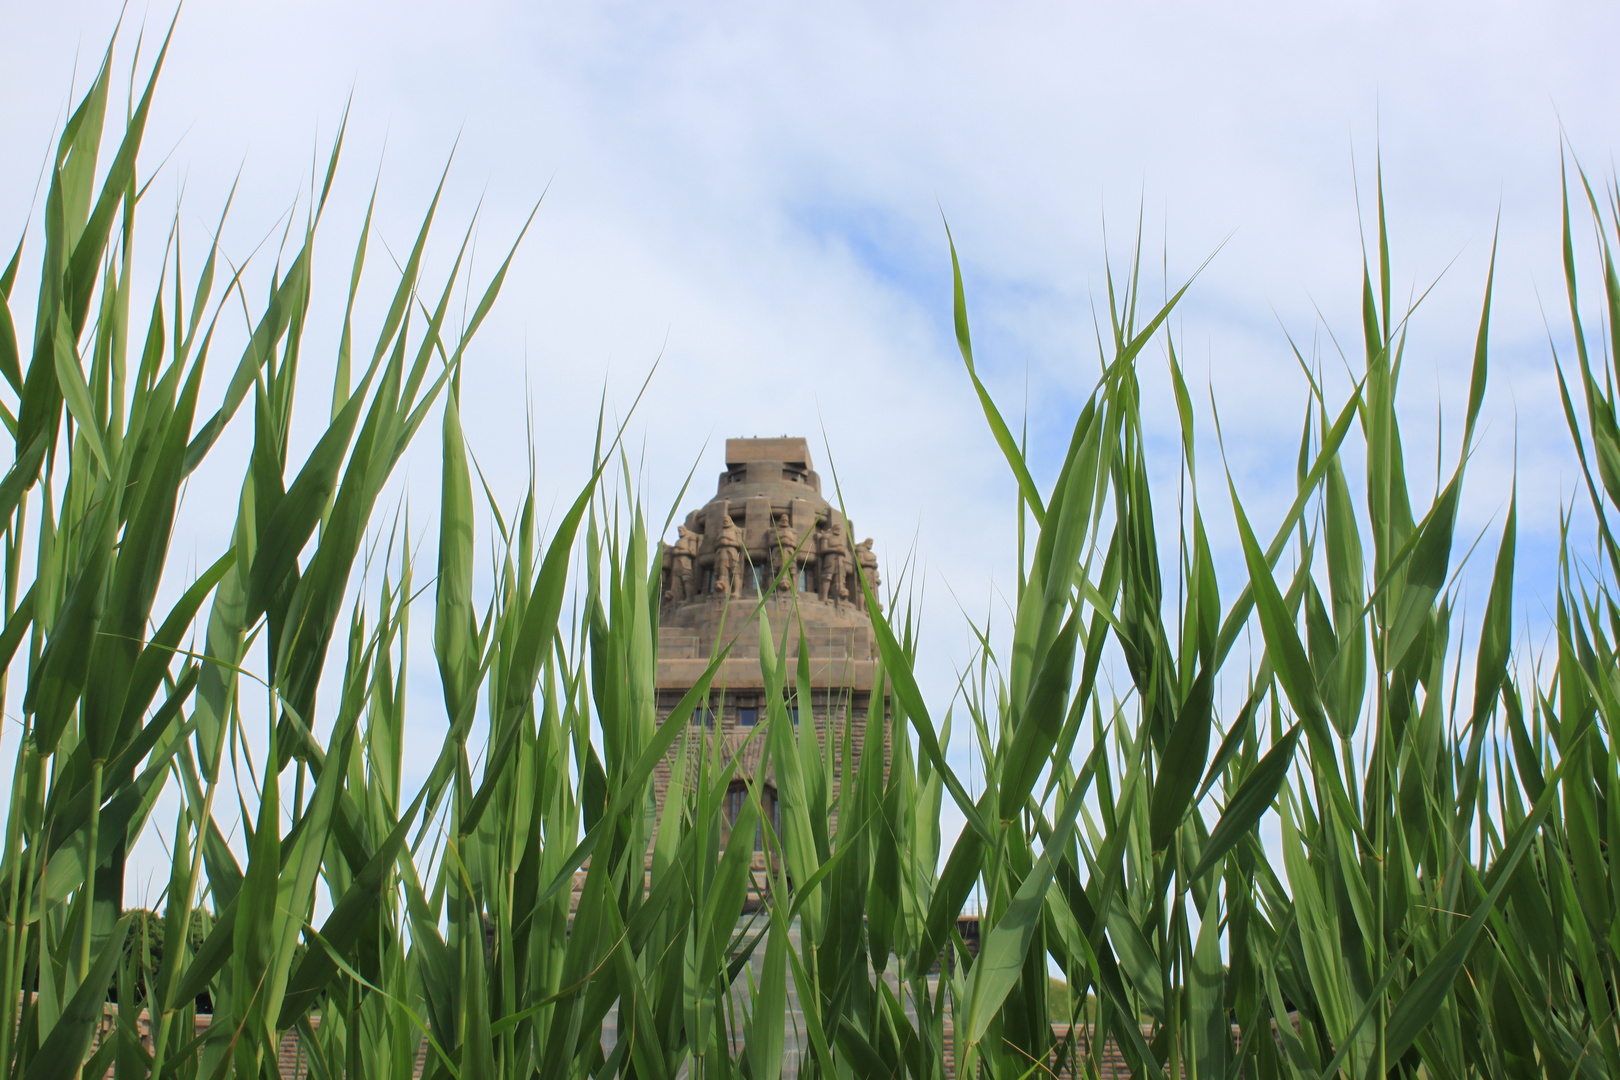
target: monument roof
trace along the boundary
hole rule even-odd
[[[783,436],[771,438],[752,437],[748,438],[730,438],[726,440],[726,464],[730,469],[755,461],[773,461],[796,467],[807,471],[813,469],[807,438]]]

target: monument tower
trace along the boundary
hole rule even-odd
[[[765,592],[764,610],[774,639],[788,631],[788,695],[800,653],[800,625],[810,673],[811,700],[793,702],[795,723],[813,722],[822,747],[830,733],[840,760],[847,730],[853,760],[836,762],[834,783],[856,766],[864,739],[877,665],[876,641],[857,577],[859,565],[876,593],[879,569],[870,538],[857,543],[851,523],[824,498],[804,437],[729,439],[715,498],[687,515],[663,550],[663,593],[658,641],[656,710],[660,724],[700,678],[718,644],[732,645],[713,682],[709,704],[694,711],[691,722],[725,741],[723,752],[728,759],[741,748],[726,804],[727,820],[735,820],[752,785],[759,785],[764,816],[776,825],[776,790],[770,770],[759,776],[764,739],[756,738],[743,747],[752,728],[766,719],[757,610]],[[661,815],[674,752],[655,773],[656,796]],[[763,837],[756,837],[756,865],[763,865]],[[885,769],[890,747],[884,734]],[[886,716],[885,701],[874,715]]]

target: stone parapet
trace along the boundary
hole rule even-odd
[[[870,693],[879,667],[877,660],[818,656],[812,653],[809,660],[811,686],[816,689],[845,689]],[[758,691],[764,688],[759,658],[755,657],[729,657],[722,661],[712,684],[713,691]],[[695,685],[709,665],[708,659],[661,658],[658,662],[655,686],[659,690],[684,691]],[[796,676],[790,668],[787,681],[790,685]]]

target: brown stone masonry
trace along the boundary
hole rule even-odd
[[[862,596],[858,568],[876,591],[879,563],[869,539],[856,543],[853,525],[823,498],[805,438],[728,439],[725,471],[720,475],[715,498],[688,514],[662,552],[664,581],[657,667],[657,717],[660,723],[698,680],[718,646],[730,645],[707,706],[693,715],[691,746],[720,740],[722,761],[735,757],[733,789],[726,802],[728,824],[756,785],[767,817],[775,820],[776,789],[770,768],[761,769],[763,740],[747,738],[769,711],[759,664],[760,630],[755,612],[763,595],[769,628],[778,644],[786,633],[790,694],[802,647],[809,663],[811,699],[792,702],[799,723],[813,723],[819,746],[834,745],[834,797],[844,774],[858,765],[869,717],[887,716],[886,697],[873,709],[872,696],[877,670],[875,638]],[[677,753],[674,749],[655,773],[656,802],[661,815]],[[756,855],[756,870],[765,869],[763,851]],[[884,771],[891,747],[885,730]]]

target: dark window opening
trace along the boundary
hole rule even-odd
[[[754,851],[765,851],[764,822],[769,821],[772,833],[776,833],[779,827],[779,812],[777,794],[773,786],[765,785],[760,792],[761,814],[756,825]],[[727,790],[722,806],[725,818],[727,842],[729,842],[730,831],[742,815],[751,795],[748,783],[741,779],[732,781]]]
[[[758,711],[757,707],[743,707],[738,709],[738,722],[740,726],[755,726],[757,723]]]
[[[746,805],[748,794],[746,782],[739,780],[735,780],[730,784],[724,798],[723,808],[728,829],[736,824]]]
[[[762,821],[768,820],[773,834],[779,836],[779,805],[776,791],[771,785],[765,785],[761,791],[762,809]],[[763,826],[756,831],[755,851],[760,851],[764,850]]]

